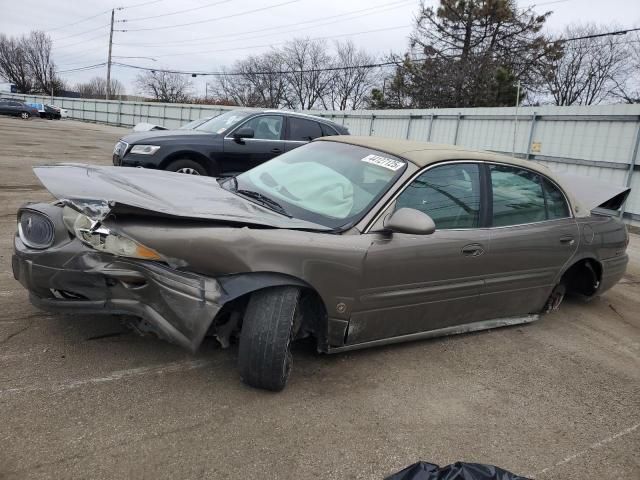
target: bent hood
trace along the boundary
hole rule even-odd
[[[215,178],[180,174],[169,172],[137,168],[107,167],[73,164],[59,164],[61,165],[37,167],[33,169],[37,177],[49,192],[58,199],[71,205],[94,220],[103,220],[108,214],[129,211],[133,208],[143,210],[155,215],[220,221],[275,228],[317,230],[331,230],[324,226],[298,219],[286,217],[243,198],[221,187]]]

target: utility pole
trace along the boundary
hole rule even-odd
[[[110,32],[109,40],[108,57],[107,68],[106,91],[106,100],[109,100],[110,96],[111,67],[112,59],[112,45],[114,26],[114,21],[115,9],[112,9],[111,15]]]
[[[54,66],[50,65],[50,72],[51,92],[51,104],[55,103],[54,102],[54,74],[53,67]]]

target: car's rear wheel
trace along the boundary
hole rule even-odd
[[[20,117],[25,120],[28,120],[31,116],[29,112],[21,112]]]
[[[207,175],[206,170],[198,163],[192,160],[188,159],[182,159],[171,162],[167,167],[167,170],[179,173],[195,175]]]
[[[290,345],[294,332],[294,324],[300,293],[299,288],[286,286],[263,289],[253,293],[248,304],[244,318],[240,336],[239,353],[239,368],[242,381],[250,386],[275,391],[280,391],[285,387],[292,367],[292,358],[290,350]]]

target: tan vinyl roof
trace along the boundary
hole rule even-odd
[[[403,158],[411,162],[420,168],[438,162],[450,160],[471,160],[499,162],[518,166],[539,172],[550,178],[556,183],[561,186],[571,203],[574,214],[581,216],[588,213],[584,207],[580,207],[572,192],[567,187],[566,183],[557,178],[550,169],[539,163],[490,152],[473,150],[451,145],[412,141],[408,140],[379,137],[342,135],[318,138],[313,141],[331,141],[355,145],[373,149]]]
[[[406,140],[380,137],[343,135],[339,136],[323,137],[316,140],[341,142],[379,150],[405,159],[421,167],[440,161],[465,159],[474,160],[484,160],[508,163],[538,170],[548,175],[552,173],[543,165],[538,163],[486,151],[479,151],[451,145]]]

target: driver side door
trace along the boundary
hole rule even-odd
[[[479,164],[466,162],[454,162],[430,168],[415,178],[398,196],[391,211],[405,207],[417,209],[432,217],[437,230],[431,235],[416,235],[399,233],[371,232],[372,242],[366,256],[362,279],[350,321],[347,344],[352,344],[428,331],[481,320],[476,313],[475,306],[489,268],[488,260],[489,236],[487,229],[481,228],[483,211],[486,195]]]
[[[284,117],[280,115],[269,114],[255,116],[239,125],[224,137],[223,155],[224,171],[229,172],[244,172],[284,152]],[[254,131],[254,138],[237,139],[233,138],[233,132],[248,127]]]

